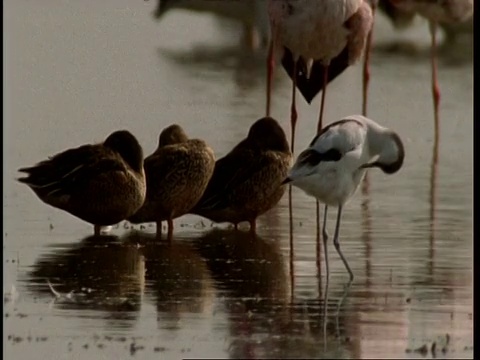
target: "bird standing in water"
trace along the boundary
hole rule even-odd
[[[213,151],[202,139],[189,139],[183,130],[179,125],[173,124],[164,129],[160,134],[158,147],[153,154],[145,158],[145,170],[147,189],[146,198],[144,204],[135,214],[127,219],[132,223],[138,223],[155,221],[157,228],[157,239],[161,240],[161,222],[167,220],[168,225],[168,240],[172,241],[173,231],[173,220],[187,213],[198,201],[202,196],[213,173],[215,159]]]
[[[439,113],[440,91],[437,78],[437,62],[436,64],[437,50],[436,31],[438,23],[447,23],[451,24],[464,22],[470,18],[473,14],[473,0],[432,0],[428,1],[422,0],[390,0],[392,4],[402,9],[409,11],[415,11],[422,16],[429,20],[429,24],[431,36],[431,58],[432,78],[431,82],[434,110],[435,142],[438,143],[439,137]]]
[[[350,284],[353,280],[354,275],[346,259],[340,250],[339,237],[340,222],[343,207],[356,191],[368,168],[378,167],[386,174],[394,174],[402,167],[404,159],[404,146],[399,136],[393,131],[378,124],[372,120],[360,115],[353,115],[328,125],[313,139],[309,147],[301,153],[283,183],[289,183],[301,189],[325,204],[323,227],[323,235],[327,282],[328,285],[329,271],[327,245],[328,234],[325,227],[326,223],[328,206],[334,206],[338,207],[337,219],[333,241],[336,249],[350,275]]]
[[[270,20],[271,36],[267,64],[267,91],[266,114],[270,115],[271,93],[272,81],[275,58],[280,57],[282,65],[292,80],[291,125],[291,152],[294,153],[295,135],[295,129],[297,120],[296,99],[296,87],[309,104],[321,90],[322,94],[319,116],[317,126],[317,134],[322,130],[323,117],[327,84],[360,58],[373,22],[372,10],[367,0],[268,0],[268,11]],[[320,220],[319,203],[317,199],[316,204],[317,236],[317,246],[319,249],[320,235]],[[291,186],[289,192],[289,200],[290,214],[292,213]]]
[[[285,191],[285,187],[281,183],[287,174],[291,164],[292,157],[284,131],[275,119],[269,117],[265,117],[256,121],[250,128],[248,135],[226,155],[222,158],[216,161],[214,172],[206,189],[201,199],[191,212],[217,222],[232,222],[236,228],[239,222],[248,221],[252,232],[256,231],[256,218],[271,209],[279,202]]]
[[[101,227],[115,224],[127,218],[139,209],[145,200],[146,190],[146,184],[143,163],[143,150],[135,137],[127,130],[113,132],[102,144],[90,144],[67,150],[58,154],[31,167],[18,169],[22,172],[29,174],[17,181],[27,184],[42,201],[54,207],[64,210],[81,219],[94,225],[95,235],[99,235]]]
[[[364,0],[268,0],[268,9],[271,26],[271,40],[268,58],[267,98],[267,117],[270,112],[271,85],[275,58],[280,55],[282,65],[293,81],[291,111],[291,148],[293,153],[297,114],[295,100],[295,91],[297,87],[309,104],[317,94],[323,90],[317,131],[321,131],[326,89],[327,84],[360,58],[364,48],[367,37],[372,25],[372,13],[369,3]]]

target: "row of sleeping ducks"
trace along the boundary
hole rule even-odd
[[[124,220],[135,224],[153,222],[157,223],[157,237],[161,238],[162,221],[168,221],[168,239],[172,238],[174,219],[188,213],[199,215],[218,223],[229,222],[236,225],[247,220],[254,231],[256,218],[275,206],[283,196],[286,182],[291,182],[326,204],[342,205],[355,191],[367,168],[376,166],[388,173],[392,166],[403,162],[403,147],[398,136],[392,131],[363,116],[354,115],[329,124],[299,156],[295,165],[291,168],[292,156],[285,133],[277,121],[270,117],[261,118],[250,127],[248,135],[225,156],[215,161],[214,151],[201,139],[190,139],[179,125],[170,125],[161,132],[157,149],[144,159],[141,145],[128,130],[115,131],[101,144],[90,144],[67,150],[33,166],[19,169],[28,175],[17,180],[28,185],[42,201],[94,225],[96,234],[100,234],[101,227],[116,224]],[[402,154],[392,150],[400,145]]]

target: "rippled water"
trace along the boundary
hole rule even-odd
[[[422,356],[456,358],[473,356],[472,212],[473,160],[472,119],[472,63],[468,61],[452,66],[451,61],[440,60],[441,108],[441,137],[437,165],[433,165],[433,121],[428,54],[428,28],[422,23],[400,35],[381,17],[376,24],[369,116],[401,134],[407,148],[404,168],[392,177],[371,170],[368,196],[359,192],[344,209],[340,243],[356,277],[337,315],[336,309],[349,276],[331,244],[327,334],[323,329],[323,250],[319,275],[316,258],[315,201],[294,188],[294,249],[290,249],[287,196],[278,206],[258,220],[258,236],[252,239],[246,231],[235,232],[191,215],[176,220],[173,247],[153,242],[153,226],[133,229],[122,223],[107,237],[93,238],[91,226],[40,202],[29,189],[14,181],[18,167],[29,165],[67,148],[104,139],[110,132],[122,128],[131,129],[149,154],[156,146],[159,131],[174,121],[185,127],[189,135],[206,139],[220,157],[246,135],[249,126],[265,112],[265,51],[250,53],[239,48],[239,29],[220,27],[213,17],[178,11],[169,13],[160,24],[151,19],[154,2],[120,0],[96,2],[8,0],[4,5],[4,77],[4,355],[8,358],[40,359],[143,358],[220,358],[303,357],[331,358],[414,357]],[[361,110],[361,65],[348,70],[327,88],[326,123]],[[290,82],[283,71],[277,71],[272,112],[289,134]],[[298,98],[297,152],[309,143],[316,125],[319,98],[310,106]],[[391,42],[414,40],[403,52],[389,52]],[[328,226],[332,234],[336,211],[330,211]]]

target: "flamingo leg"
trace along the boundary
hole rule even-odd
[[[328,82],[328,66],[326,66],[324,70],[323,79],[323,87],[321,100],[321,104],[319,118],[317,126],[317,134],[321,132],[323,121],[323,115],[325,103],[326,90]],[[320,207],[319,202],[320,201],[316,200],[316,236],[317,246],[319,249],[320,235]]]
[[[372,50],[373,26],[372,22],[372,27],[368,34],[367,38],[364,58],[363,71],[363,86],[362,115],[367,117],[368,88],[370,80],[370,66],[369,68],[371,50]],[[375,15],[376,5],[374,0],[371,5],[372,14],[372,18],[375,19]]]
[[[270,116],[271,100],[271,92],[273,76],[274,66],[275,68],[274,53],[274,43],[272,38],[270,41],[267,60],[267,81],[266,98],[267,96],[266,103],[266,116]]]
[[[294,151],[295,131],[298,116],[296,108],[296,89],[297,81],[296,83],[297,65],[298,61],[294,59],[293,70],[293,75],[294,73],[292,84],[292,93],[291,114],[291,151],[293,155]]]
[[[293,70],[292,93],[291,116],[291,150],[292,156],[294,152],[295,130],[298,116],[296,108],[296,87],[297,83],[296,81],[297,67],[298,61],[296,60],[294,61]],[[290,257],[291,269],[291,286],[292,296],[293,298],[294,285],[293,260],[294,256],[293,237],[293,214],[292,191],[292,186],[293,185],[289,184],[288,194],[289,204],[289,222],[290,244],[290,251],[291,259]]]
[[[430,21],[431,45],[431,56],[432,78],[432,88],[434,111],[434,115],[435,137],[435,142],[438,142],[439,136],[439,111],[440,95],[440,91],[438,83],[437,70],[437,64],[436,60],[437,54],[436,33],[437,23],[434,21]]]
[[[317,132],[318,134],[321,130],[323,126],[323,116],[325,103],[325,99],[328,81],[328,65],[326,65],[324,70],[323,79],[323,87],[321,99],[321,105],[320,109],[319,118],[317,126]]]

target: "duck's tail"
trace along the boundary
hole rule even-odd
[[[45,171],[45,165],[39,163],[39,165],[31,167],[20,168],[18,171],[28,174],[24,177],[20,177],[16,178],[16,180],[29,186],[33,188],[44,188],[54,184],[58,181],[52,177],[50,171]]]

